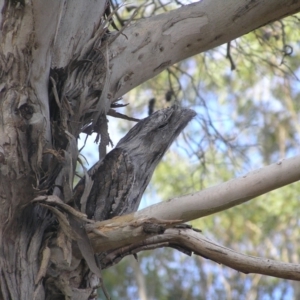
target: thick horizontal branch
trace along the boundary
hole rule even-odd
[[[110,90],[113,95],[112,100],[116,99],[135,87],[158,74],[168,67],[184,59],[230,41],[266,24],[300,11],[300,2],[292,0],[269,0],[261,1],[215,0],[213,1],[200,1],[169,12],[138,21],[124,30],[124,34],[119,36],[110,46],[110,61],[111,71]]]
[[[300,180],[300,155],[292,158],[282,160],[279,162],[251,172],[244,176],[192,194],[171,199],[148,207],[135,213],[135,218],[144,217],[155,217],[159,219],[170,220],[179,219],[185,222],[206,216],[235,206],[246,202],[256,197],[271,191]]]

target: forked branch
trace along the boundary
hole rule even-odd
[[[146,239],[149,235],[145,234],[143,227],[146,223],[163,224],[168,228],[169,223],[176,224],[189,221],[209,215],[230,208],[248,201],[258,196],[294,182],[300,180],[300,156],[296,156],[251,172],[243,177],[234,179],[216,186],[188,195],[176,198],[150,206],[142,210],[130,214],[117,217],[104,221],[91,223],[85,226],[93,245],[94,251],[97,253],[105,251],[109,251],[135,243]]]
[[[147,239],[142,242],[122,248],[117,249],[106,256],[105,261],[103,261],[104,267],[107,267],[120,261],[124,256],[132,254],[134,255],[141,251],[163,247],[170,247],[182,249],[184,253],[198,255],[229,267],[243,273],[256,273],[280,278],[300,281],[300,264],[286,263],[265,258],[250,256],[240,253],[211,241],[202,234],[189,228],[185,229],[169,228],[163,234],[154,236]]]
[[[104,268],[116,263],[126,255],[135,254],[141,251],[167,246],[176,248],[187,254],[193,253],[223,264],[236,270],[246,273],[255,273],[293,280],[300,280],[300,265],[274,261],[269,259],[249,256],[239,253],[210,241],[198,232],[190,229],[184,229],[170,228],[179,223],[188,221],[214,213],[243,203],[263,194],[296,181],[300,179],[300,155],[277,163],[252,172],[240,178],[234,179],[214,187],[198,192],[194,194],[172,199],[168,201],[153,205],[138,212],[114,218],[106,221],[92,223],[85,225],[95,253],[106,252],[110,254],[101,262]],[[150,224],[154,228],[158,228],[157,232],[144,230]]]

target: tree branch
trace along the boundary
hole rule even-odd
[[[135,254],[141,251],[167,246],[171,247],[178,246],[186,250],[187,254],[190,251],[197,255],[203,256],[203,257],[224,265],[243,273],[253,273],[267,275],[280,278],[300,281],[300,265],[298,264],[286,263],[269,259],[245,255],[220,245],[208,239],[202,234],[191,229],[180,229],[172,228],[166,230],[164,234],[154,236],[147,239],[140,243],[116,250],[108,255],[106,257],[103,263],[106,267],[120,261],[120,259],[126,256],[126,255]]]
[[[186,58],[223,44],[264,25],[271,22],[295,13],[300,10],[300,2],[291,0],[242,1],[230,0],[216,0],[214,1],[200,1],[169,12],[138,21],[124,30],[124,35],[120,35],[110,46],[110,59],[111,73],[110,90],[113,96],[111,100],[113,101],[135,87],[158,74],[171,65]],[[115,39],[113,33],[111,40]]]
[[[213,214],[246,202],[254,198],[281,187],[300,180],[300,155],[292,158],[282,160],[276,163],[257,170],[255,170],[242,177],[234,179],[210,188],[191,194],[171,199],[148,207],[135,213],[137,217],[149,217],[154,216],[159,219],[170,220],[179,219],[185,222]]]
[[[95,252],[98,253],[115,249],[142,241],[149,237],[149,233],[144,230],[146,224],[151,224],[164,226],[164,229],[169,228],[176,224],[189,221],[215,213],[246,202],[258,196],[294,182],[300,179],[300,156],[296,156],[251,172],[243,177],[234,179],[211,188],[192,194],[176,198],[150,206],[140,211],[101,222],[97,222],[86,225],[87,231]]]
[[[300,155],[252,172],[245,176],[232,180],[211,188],[189,195],[177,198],[151,206],[138,212],[116,217],[105,221],[97,222],[91,220],[84,226],[94,252],[99,253],[107,252],[111,254],[101,263],[106,267],[117,262],[123,257],[143,250],[166,246],[173,247],[188,254],[192,251],[197,254],[228,266],[242,272],[249,273],[249,272],[296,280],[300,280],[300,266],[278,262],[267,259],[246,256],[216,244],[191,230],[172,228],[177,224],[205,216],[238,205],[265,193],[296,181],[300,179]],[[85,215],[79,213],[75,210],[69,209],[67,205],[60,201],[52,202],[49,196],[41,199],[37,198],[34,202],[40,202],[52,206],[56,206],[73,218],[87,222]],[[66,236],[77,239],[63,224],[68,222],[62,213],[58,213],[60,225]],[[54,263],[61,260],[61,254],[54,251],[50,259]],[[79,254],[75,246],[73,250]],[[56,245],[55,240],[51,244]]]

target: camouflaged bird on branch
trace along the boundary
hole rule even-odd
[[[87,173],[93,181],[90,192],[86,199],[83,199],[83,192],[87,183],[86,179],[82,179],[75,188],[75,202],[78,208],[83,212],[87,214],[88,218],[98,221],[109,219],[113,217],[130,213],[137,210],[142,196],[149,182],[156,167],[171,144],[195,115],[194,111],[176,106],[160,110],[154,113],[150,116],[140,121],[123,137],[112,151],[107,154],[103,160],[95,164]]]

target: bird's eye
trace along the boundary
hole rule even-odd
[[[157,128],[159,129],[163,128],[169,124],[167,123],[165,123],[161,125]]]

